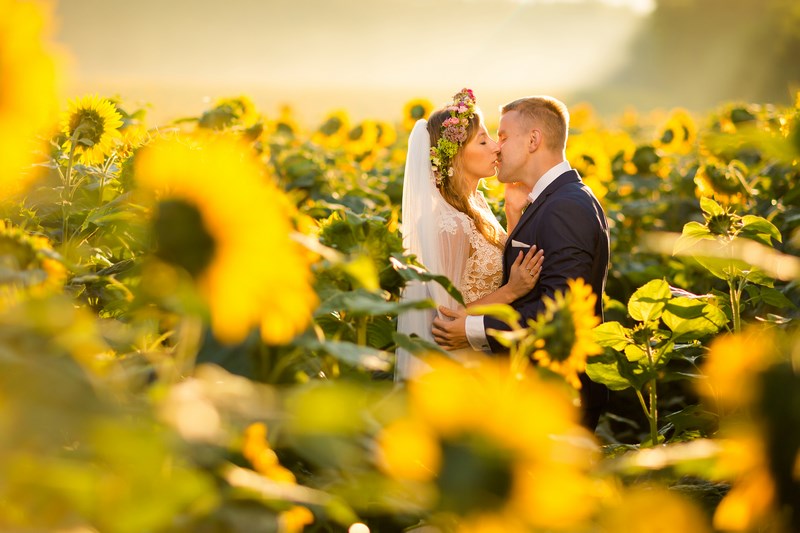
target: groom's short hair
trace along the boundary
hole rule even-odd
[[[557,99],[549,96],[532,96],[515,100],[505,105],[501,109],[502,114],[512,111],[519,112],[531,128],[535,125],[541,128],[545,136],[545,146],[551,150],[558,152],[565,150],[569,124],[569,115],[566,105]]]

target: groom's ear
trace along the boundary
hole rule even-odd
[[[536,129],[532,129],[529,134],[529,152],[533,153],[534,152],[539,149],[543,138],[541,130]]]

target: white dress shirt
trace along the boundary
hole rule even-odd
[[[465,322],[465,332],[469,343],[474,350],[491,353],[490,347],[484,327],[484,315],[467,315]],[[568,161],[562,161],[551,168],[538,180],[530,192],[528,197],[531,204],[535,201],[548,186],[560,176],[571,169],[570,165]]]

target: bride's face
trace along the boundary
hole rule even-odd
[[[495,175],[497,168],[497,160],[499,152],[498,144],[489,135],[483,123],[481,123],[476,135],[464,146],[461,160],[463,175],[469,179],[479,179]]]

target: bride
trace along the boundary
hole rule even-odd
[[[502,286],[502,254],[507,234],[498,222],[478,188],[481,179],[495,175],[499,156],[498,144],[489,136],[471,90],[464,89],[454,96],[453,104],[433,112],[427,121],[423,119],[417,121],[410,135],[404,178],[401,230],[405,249],[416,257],[432,273],[445,275],[460,291],[467,307],[496,303],[510,304],[531,290],[539,278],[544,253],[532,246],[525,255],[521,250],[511,269],[508,282]],[[455,309],[461,307],[442,287],[433,282],[408,282],[402,296],[403,301],[416,301],[430,298],[439,306]],[[431,327],[437,311],[433,309],[404,311],[398,318],[398,332],[408,335],[414,334],[433,343]],[[419,358],[398,347],[396,356],[395,379],[407,379],[425,371],[427,365]],[[510,232],[519,218],[528,193],[507,185],[505,208]]]

